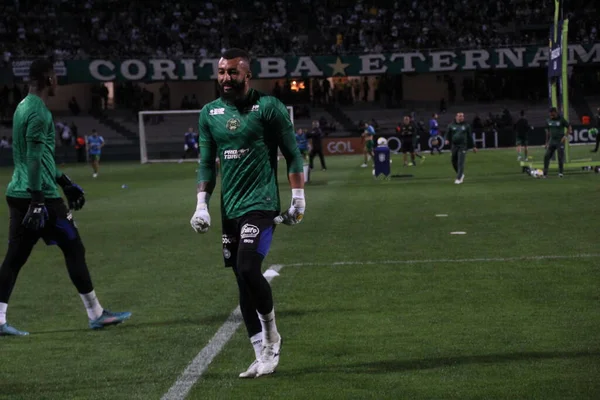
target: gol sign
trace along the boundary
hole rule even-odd
[[[325,155],[343,155],[362,154],[364,145],[362,138],[351,137],[349,138],[333,138],[323,139],[323,151]]]

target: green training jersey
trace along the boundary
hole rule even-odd
[[[199,116],[199,144],[201,152],[201,160],[198,175],[198,182],[209,182],[215,179],[214,165],[215,157],[219,156],[221,167],[221,210],[223,219],[237,218],[251,211],[263,210],[280,212],[280,199],[277,178],[277,156],[279,147],[288,164],[288,173],[303,173],[303,160],[298,148],[293,126],[287,108],[276,98],[250,89],[241,105],[235,105],[222,99],[218,99],[204,106]]]
[[[559,116],[558,118],[554,119],[547,119],[547,129],[550,135],[549,144],[559,144],[565,135],[565,128],[568,128],[569,124],[563,117]]]
[[[471,126],[467,123],[464,122],[460,123],[453,122],[448,125],[445,135],[445,140],[448,140],[452,146],[470,148],[474,147]]]
[[[55,163],[55,130],[52,115],[40,97],[29,93],[18,105],[13,117],[13,141],[12,148],[14,167],[12,178],[8,185],[6,195],[11,197],[22,198],[32,197],[28,190],[41,190],[46,198],[60,198],[56,182],[57,170]]]

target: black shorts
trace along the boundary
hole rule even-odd
[[[401,149],[403,153],[414,153],[414,148],[412,138],[410,139],[406,139],[402,140],[402,147]]]
[[[254,251],[266,257],[270,248],[275,227],[274,219],[279,213],[275,211],[252,211],[240,217],[222,221],[222,238],[224,262],[226,267],[235,267],[237,264],[237,259],[239,251]]]
[[[9,244],[17,244],[25,240],[29,241],[34,245],[41,237],[47,245],[61,244],[78,238],[79,234],[71,213],[65,204],[62,198],[50,199],[46,199],[45,203],[49,217],[43,229],[39,231],[30,231],[21,224],[29,208],[30,199],[6,197],[9,208],[10,221],[9,226]]]

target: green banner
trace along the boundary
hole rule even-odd
[[[341,56],[260,57],[252,61],[253,78],[266,79],[290,77],[321,77],[416,73],[466,71],[496,69],[533,68],[546,67],[549,53],[547,46],[526,46],[488,49],[429,51]],[[218,58],[212,59],[137,59],[115,60],[102,59],[65,61],[56,64],[57,73],[65,83],[86,83],[108,81],[142,81],[146,82],[171,81],[203,81],[216,79]],[[570,45],[568,51],[568,64],[600,63],[600,42],[593,45]],[[13,62],[13,75],[17,78],[24,78],[27,74],[29,61]]]

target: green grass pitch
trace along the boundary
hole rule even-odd
[[[413,178],[374,181],[370,168],[360,168],[362,157],[328,157],[328,172],[315,171],[306,189],[307,209],[304,221],[296,227],[279,226],[266,265],[284,264],[273,284],[279,330],[284,338],[280,366],[273,376],[247,381],[236,378],[253,360],[253,353],[242,325],[189,393],[191,399],[600,399],[600,250],[598,246],[600,173],[573,171],[560,180],[554,172],[544,181],[522,174],[513,149],[467,154],[465,184],[455,186],[449,153],[429,157],[416,167],[402,168],[402,155],[393,156],[392,174],[412,173]],[[207,235],[195,235],[188,223],[195,207],[195,164],[104,164],[98,179],[92,179],[89,167],[68,167],[64,170],[87,190],[87,206],[76,215],[97,292],[104,308],[133,311],[133,318],[123,325],[96,332],[88,330],[84,308],[67,275],[59,249],[39,244],[21,273],[8,310],[8,321],[32,334],[25,338],[0,338],[0,399],[161,399],[188,364],[208,342],[237,305],[237,289],[232,272],[222,266],[218,195],[211,203],[213,226]],[[281,162],[280,180],[284,207],[289,204],[290,193]],[[589,157],[590,146],[571,148],[574,159]],[[0,241],[6,244],[7,206],[0,208],[3,225]],[[8,183],[11,169],[0,170],[1,185]],[[544,149],[532,149],[534,159],[541,160]],[[460,230],[466,235],[449,235]]]

